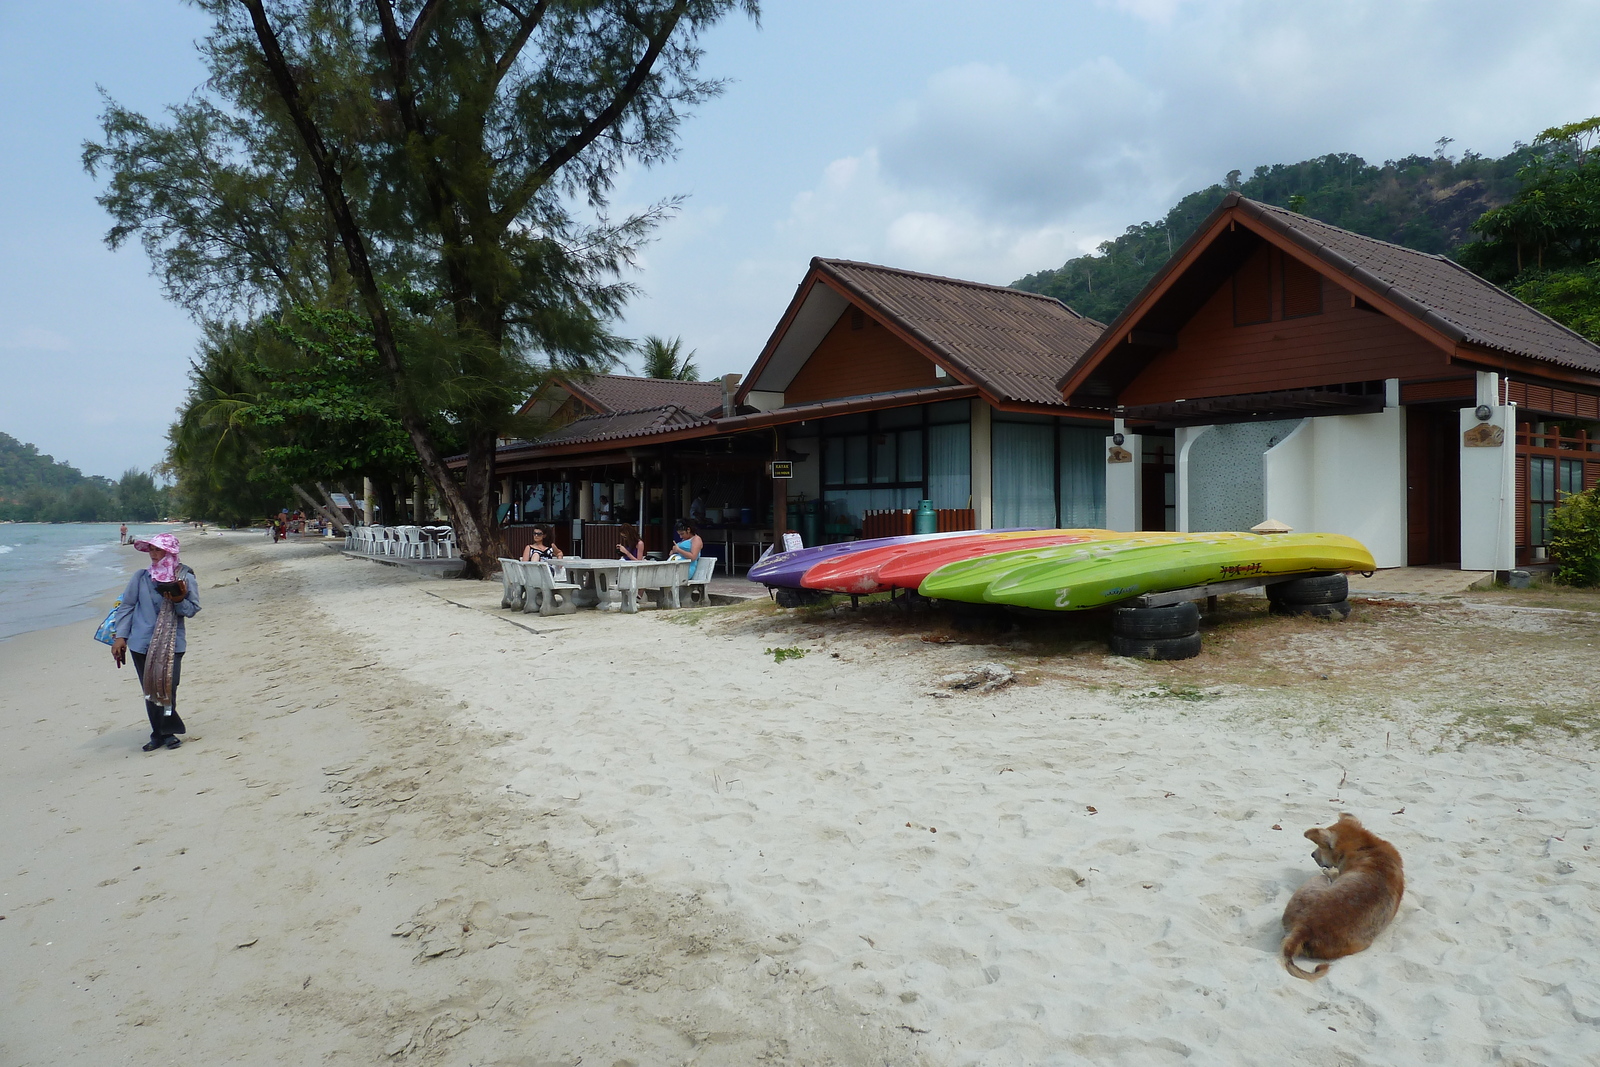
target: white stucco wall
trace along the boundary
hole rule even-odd
[[[1213,427],[1206,426],[1193,427],[1179,427],[1174,430],[1176,530],[1190,533],[1190,513],[1189,504],[1191,488],[1190,465],[1190,454],[1195,441]]]
[[[992,503],[992,412],[990,406],[982,399],[972,399],[970,434],[971,462],[970,470],[972,503],[978,528],[985,529],[992,527],[993,508]]]
[[[1405,566],[1407,537],[1405,409],[1395,406],[1373,414],[1311,418],[1264,454],[1265,517],[1285,522],[1299,532],[1339,533],[1358,539],[1370,549],[1379,568]]]
[[[1499,428],[1503,436],[1500,446],[1462,447],[1460,451],[1461,511],[1461,565],[1463,570],[1509,570],[1515,567],[1515,406],[1489,403],[1490,418],[1485,425]],[[1459,427],[1463,434],[1482,425],[1473,408],[1464,408],[1459,412]]]
[[[1132,462],[1106,463],[1105,523],[1107,529],[1123,532],[1138,532],[1141,528],[1142,498],[1140,480],[1143,462],[1141,435],[1125,433],[1121,448],[1132,454]],[[1105,440],[1107,458],[1116,446],[1109,435]]]

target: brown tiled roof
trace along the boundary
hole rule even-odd
[[[561,379],[560,384],[604,412],[634,412],[671,405],[699,414],[720,412],[722,407],[722,385],[720,381],[698,382],[608,374]]]
[[[1240,214],[1280,233],[1333,268],[1400,305],[1455,342],[1476,345],[1587,372],[1600,374],[1600,348],[1448,258],[1424,253],[1360,235],[1294,212],[1234,195],[1222,203],[1221,211],[1236,206]]]
[[[583,417],[532,442],[534,448],[642,437],[698,426],[712,427],[713,420],[700,413],[688,411],[676,405],[667,405],[661,407]]]
[[[1075,365],[1104,330],[1104,325],[1078,314],[1054,298],[1013,289],[844,260],[816,258],[811,265],[861,303],[916,338],[958,372],[998,399],[1064,407],[1056,382]]]

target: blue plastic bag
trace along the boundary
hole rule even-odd
[[[121,603],[120,596],[115,602],[108,614],[95,631],[94,640],[107,645],[113,644],[116,636],[114,628],[116,612]]]

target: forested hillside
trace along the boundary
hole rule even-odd
[[[1247,179],[1234,170],[1223,182],[1187,195],[1160,220],[1130,226],[1123,235],[1100,245],[1096,253],[1071,259],[1058,269],[1041,271],[1014,282],[1014,287],[1056,297],[1083,314],[1109,324],[1227,193],[1233,189],[1252,199],[1298,210],[1312,217],[1367,235],[1428,252],[1448,254],[1477,237],[1469,227],[1489,210],[1509,203],[1523,184],[1518,172],[1549,153],[1548,147],[1522,146],[1500,159],[1467,153],[1457,160],[1443,154],[1443,146],[1435,156],[1413,156],[1376,165],[1352,154],[1331,154],[1298,163],[1258,167]]]
[[[165,493],[148,473],[130,469],[116,482],[100,476],[86,476],[76,468],[6,434],[0,432],[0,520],[35,521],[152,521],[165,513]]]

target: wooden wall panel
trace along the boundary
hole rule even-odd
[[[937,386],[934,364],[867,314],[847,308],[784,392],[785,404],[789,405],[896,390]]]
[[[1353,307],[1350,292],[1323,277],[1322,313],[1238,327],[1233,325],[1233,287],[1225,284],[1179,332],[1177,347],[1158,355],[1118,398],[1120,403],[1133,405],[1391,378],[1428,378],[1450,372],[1446,353],[1385,316]]]

